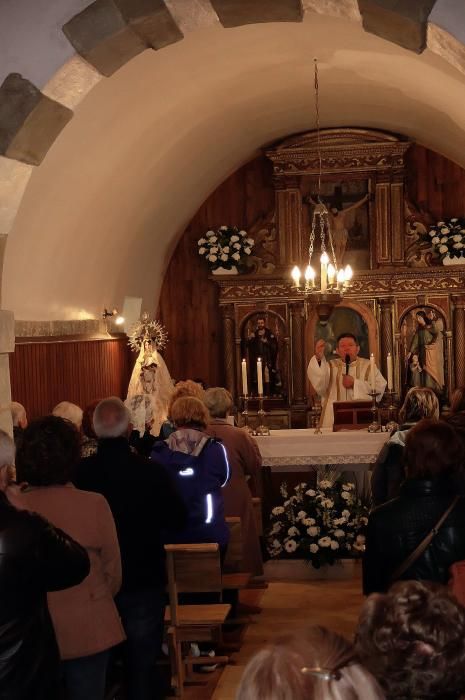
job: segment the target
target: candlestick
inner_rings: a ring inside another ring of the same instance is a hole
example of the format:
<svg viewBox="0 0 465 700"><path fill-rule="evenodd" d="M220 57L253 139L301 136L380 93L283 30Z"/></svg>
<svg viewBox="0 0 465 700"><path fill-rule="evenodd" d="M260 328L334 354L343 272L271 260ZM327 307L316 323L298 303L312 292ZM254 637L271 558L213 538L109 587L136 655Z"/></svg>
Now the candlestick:
<svg viewBox="0 0 465 700"><path fill-rule="evenodd" d="M389 420L385 427L386 432L392 433L399 429L399 424L395 421L394 416L396 407L394 399L395 395L396 395L394 390L388 390L389 397L388 416Z"/></svg>
<svg viewBox="0 0 465 700"><path fill-rule="evenodd" d="M257 358L257 376L258 394L259 396L263 396L263 377L262 366L262 362L261 358Z"/></svg>
<svg viewBox="0 0 465 700"><path fill-rule="evenodd" d="M373 418L372 423L368 427L368 432L373 433L381 431L381 426L377 419L377 412L378 410L376 404L377 393L375 389L369 392L369 393L372 398L372 407L371 412L372 410Z"/></svg>
<svg viewBox="0 0 465 700"><path fill-rule="evenodd" d="M376 368L374 355L375 354L371 353L370 358L370 383L372 391L375 391L376 387L376 383L375 370Z"/></svg>
<svg viewBox="0 0 465 700"><path fill-rule="evenodd" d="M266 414L263 407L264 401L262 394L259 398L259 407L258 414L259 424L255 431L257 436L269 436L270 434L269 429L265 423L265 416Z"/></svg>
<svg viewBox="0 0 465 700"><path fill-rule="evenodd" d="M248 395L248 385L247 368L247 364L245 359L242 359L242 383L243 395L246 396Z"/></svg>
<svg viewBox="0 0 465 700"><path fill-rule="evenodd" d="M244 395L243 398L243 409L242 413L243 419L243 428L250 434L248 435L253 435L254 433L253 429L248 425L248 395Z"/></svg>
<svg viewBox="0 0 465 700"><path fill-rule="evenodd" d="M391 354L392 353L388 353L387 358L387 387L389 391L393 391L393 362Z"/></svg>

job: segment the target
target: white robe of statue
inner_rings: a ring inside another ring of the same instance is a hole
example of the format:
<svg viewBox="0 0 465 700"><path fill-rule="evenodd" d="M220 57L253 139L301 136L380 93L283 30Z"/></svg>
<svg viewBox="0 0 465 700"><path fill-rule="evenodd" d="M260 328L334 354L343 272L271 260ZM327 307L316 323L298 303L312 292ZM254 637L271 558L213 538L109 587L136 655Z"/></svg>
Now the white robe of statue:
<svg viewBox="0 0 465 700"><path fill-rule="evenodd" d="M128 389L126 404L130 411L134 430L138 430L141 436L145 433L146 425L151 424L150 433L155 436L159 435L161 425L167 418L167 411L170 399L174 389L172 380L168 369L162 357L153 346L151 340L144 340L139 355L134 367Z"/></svg>

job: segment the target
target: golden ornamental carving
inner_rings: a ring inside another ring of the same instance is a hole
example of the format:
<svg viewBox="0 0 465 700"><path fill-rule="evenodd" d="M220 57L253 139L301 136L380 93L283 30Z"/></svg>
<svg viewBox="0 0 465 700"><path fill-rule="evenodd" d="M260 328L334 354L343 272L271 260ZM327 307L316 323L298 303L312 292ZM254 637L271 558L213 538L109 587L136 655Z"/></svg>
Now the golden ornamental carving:
<svg viewBox="0 0 465 700"><path fill-rule="evenodd" d="M351 171L359 169L364 170L376 170L380 168L400 168L404 166L404 159L403 154L395 154L391 153L363 153L355 155L351 153L342 153L336 156L323 156L322 161L322 169L323 173L328 171L335 172ZM319 165L319 161L317 155L306 158L300 154L287 155L286 160L280 160L273 163L273 171L275 175L281 175L298 173L303 174L309 174L317 171ZM276 160L272 156L271 160Z"/></svg>

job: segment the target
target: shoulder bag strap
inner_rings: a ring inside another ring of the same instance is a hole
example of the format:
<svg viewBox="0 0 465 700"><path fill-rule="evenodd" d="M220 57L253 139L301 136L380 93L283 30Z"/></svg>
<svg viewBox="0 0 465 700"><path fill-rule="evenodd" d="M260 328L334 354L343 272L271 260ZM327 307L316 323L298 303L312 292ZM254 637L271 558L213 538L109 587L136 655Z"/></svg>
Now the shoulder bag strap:
<svg viewBox="0 0 465 700"><path fill-rule="evenodd" d="M459 496L456 496L445 512L442 515L436 524L416 548L402 563L394 572L391 577L391 583L399 579L422 554L427 548L437 533L444 522L455 506L459 499Z"/></svg>

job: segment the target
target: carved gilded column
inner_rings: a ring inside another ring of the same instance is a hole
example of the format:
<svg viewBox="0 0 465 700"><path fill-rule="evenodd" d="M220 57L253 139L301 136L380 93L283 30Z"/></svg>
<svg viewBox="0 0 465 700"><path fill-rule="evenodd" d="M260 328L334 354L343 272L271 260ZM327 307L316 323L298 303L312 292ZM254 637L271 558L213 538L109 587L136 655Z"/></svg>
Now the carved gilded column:
<svg viewBox="0 0 465 700"><path fill-rule="evenodd" d="M455 387L465 386L465 296L460 295L458 296L453 296L452 300L454 304L454 312L453 317L454 327L453 331L454 339L455 382Z"/></svg>
<svg viewBox="0 0 465 700"><path fill-rule="evenodd" d="M275 192L276 214L277 229L279 232L279 256L280 264L284 266L292 266L296 264L301 265L303 256L302 251L302 194L299 185L299 179L295 177L288 177L284 178L275 178Z"/></svg>
<svg viewBox="0 0 465 700"><path fill-rule="evenodd" d="M389 352L394 358L393 327L392 315L393 313L393 301L392 297L379 299L380 311L381 311L380 318L381 364L381 369L384 377L387 378L387 356Z"/></svg>
<svg viewBox="0 0 465 700"><path fill-rule="evenodd" d="M376 258L375 262L379 265L391 263L391 243L390 220L390 185L389 180L376 181L375 196L376 228Z"/></svg>
<svg viewBox="0 0 465 700"><path fill-rule="evenodd" d="M235 363L234 359L235 337L235 329L234 304L226 304L221 307L223 326L223 352L224 362L225 386L230 392L234 401L236 398Z"/></svg>
<svg viewBox="0 0 465 700"><path fill-rule="evenodd" d="M304 340L304 307L303 302L290 303L292 344L291 350L292 364L292 404L305 404L306 400L305 391Z"/></svg>

